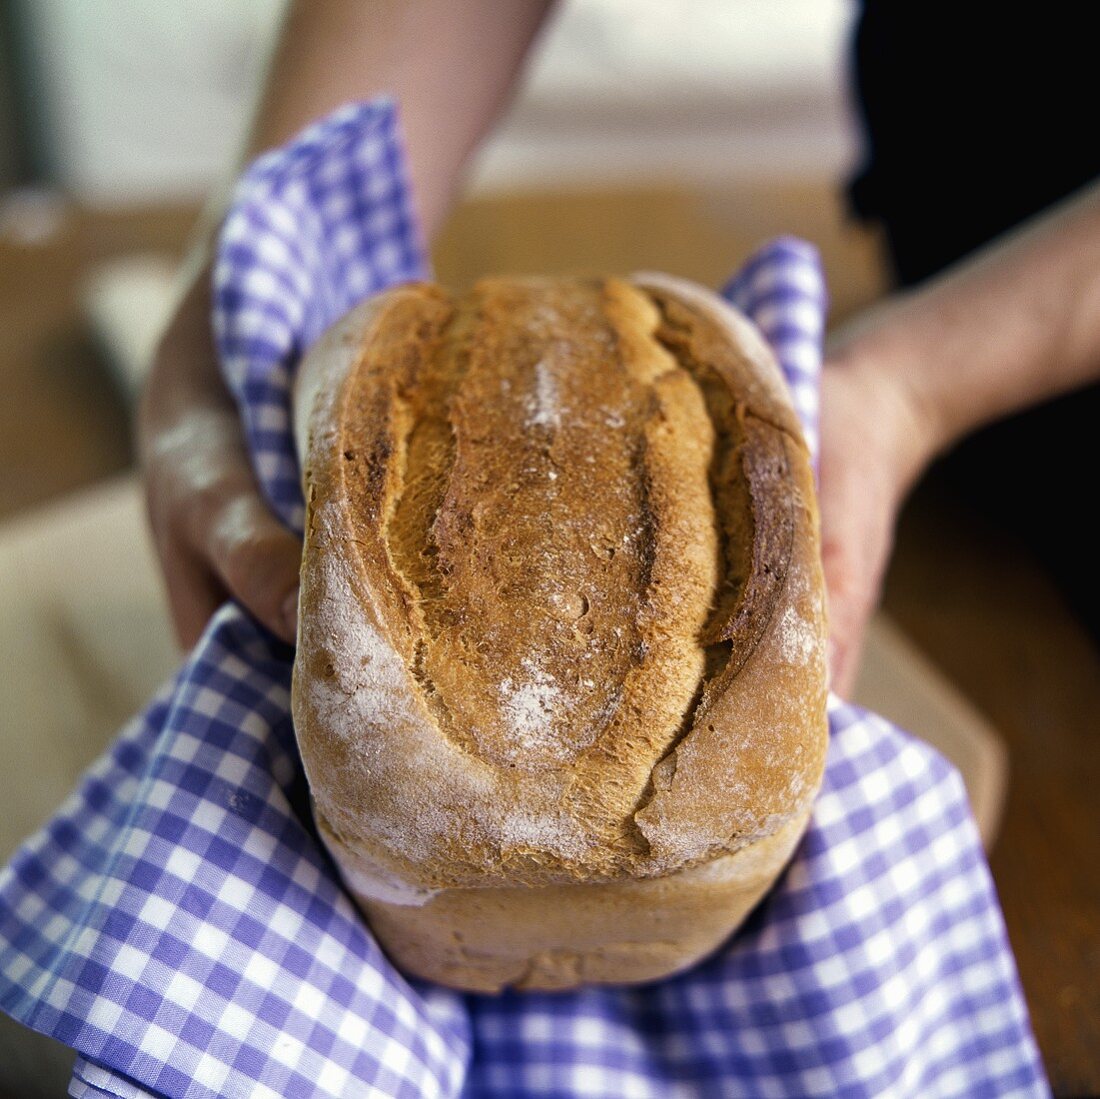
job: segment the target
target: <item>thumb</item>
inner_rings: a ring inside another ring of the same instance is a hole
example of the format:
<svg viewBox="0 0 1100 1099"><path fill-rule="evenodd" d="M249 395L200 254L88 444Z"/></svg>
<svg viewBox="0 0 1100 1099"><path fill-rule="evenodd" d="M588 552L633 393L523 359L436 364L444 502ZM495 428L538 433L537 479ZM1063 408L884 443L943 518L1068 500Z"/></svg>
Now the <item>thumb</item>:
<svg viewBox="0 0 1100 1099"><path fill-rule="evenodd" d="M856 683L866 627L879 600L882 572L888 552L888 536L871 526L865 526L856 533L845 530L846 538L835 539L827 524L823 529L822 561L828 599L829 629L828 654L831 690L847 699Z"/></svg>
<svg viewBox="0 0 1100 1099"><path fill-rule="evenodd" d="M225 500L216 518L206 529L206 557L212 563L228 593L274 634L290 644L294 642L297 625L297 611L301 542L273 514L264 500L256 492L245 490Z"/></svg>

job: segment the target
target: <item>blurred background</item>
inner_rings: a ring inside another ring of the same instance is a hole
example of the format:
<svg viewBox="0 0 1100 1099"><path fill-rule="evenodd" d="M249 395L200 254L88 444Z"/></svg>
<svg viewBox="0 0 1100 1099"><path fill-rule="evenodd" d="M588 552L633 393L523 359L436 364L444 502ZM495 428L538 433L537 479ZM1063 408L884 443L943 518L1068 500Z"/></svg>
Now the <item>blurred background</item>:
<svg viewBox="0 0 1100 1099"><path fill-rule="evenodd" d="M229 179L282 11L282 0L96 0L0 0L0 732L3 771L17 779L0 786L0 857L45 819L116 730L178 662L147 537L133 465L132 417L153 344L172 302L175 270L207 193ZM518 100L471 170L468 191L434 250L438 277L458 287L487 272L663 269L711 284L720 283L753 247L780 232L814 241L827 269L834 325L889 291L889 274L875 233L849 216L844 190L862 155L849 94L849 53L855 5L847 0L692 0L690 21L668 0L567 0L542 40ZM1041 565L1016 534L952 493L951 478L933 471L906 508L884 597L858 696L944 749L962 768L987 841L1038 1037L1059 1095L1100 1093L1100 951L1095 792L1100 656ZM18 1058L0 1045L0 1095Z"/></svg>

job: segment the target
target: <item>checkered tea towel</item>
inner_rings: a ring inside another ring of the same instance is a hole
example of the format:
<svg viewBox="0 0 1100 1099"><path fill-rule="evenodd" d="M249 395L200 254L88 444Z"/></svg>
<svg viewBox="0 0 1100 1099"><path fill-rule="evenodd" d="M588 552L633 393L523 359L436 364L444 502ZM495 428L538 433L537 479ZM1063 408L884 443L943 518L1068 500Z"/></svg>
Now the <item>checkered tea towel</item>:
<svg viewBox="0 0 1100 1099"><path fill-rule="evenodd" d="M217 614L176 678L120 736L46 827L26 843L0 878L0 1006L18 1020L77 1049L72 1096L393 1097L677 1099L743 1096L1042 1096L1047 1091L990 877L959 777L941 757L880 718L834 699L826 774L808 832L782 879L731 941L690 972L646 987L468 996L405 978L390 965L342 888L309 823L306 792L287 707L292 653L232 604ZM257 470L272 505L291 527L301 528L302 508L287 416L290 379L298 356L328 324L368 293L427 273L411 214L392 105L382 101L344 108L247 171L224 227L216 276L216 330L227 378L239 399ZM797 240L780 240L758 252L724 291L759 324L778 352L810 439L814 441L824 295L815 253Z"/></svg>

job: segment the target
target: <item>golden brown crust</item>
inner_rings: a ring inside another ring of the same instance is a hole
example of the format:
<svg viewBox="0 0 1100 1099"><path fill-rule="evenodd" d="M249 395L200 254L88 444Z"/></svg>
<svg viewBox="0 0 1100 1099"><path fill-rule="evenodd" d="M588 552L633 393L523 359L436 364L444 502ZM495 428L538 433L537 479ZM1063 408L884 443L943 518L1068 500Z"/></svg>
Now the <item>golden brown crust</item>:
<svg viewBox="0 0 1100 1099"><path fill-rule="evenodd" d="M298 418L308 512L293 709L319 825L350 885L402 956L419 956L415 941L399 940L388 912L414 903L436 965L409 962L415 971L441 979L447 921L482 916L518 889L573 890L675 877L744 853L803 819L821 774L825 741L824 622L812 479L805 445L763 345L712 296L667 280L485 280L462 300L427 285L391 290L328 335L305 362L299 395L312 409ZM517 979L515 958L479 973L469 961L467 987L567 980L569 951L558 944L559 969ZM679 958L700 953L696 936Z"/></svg>

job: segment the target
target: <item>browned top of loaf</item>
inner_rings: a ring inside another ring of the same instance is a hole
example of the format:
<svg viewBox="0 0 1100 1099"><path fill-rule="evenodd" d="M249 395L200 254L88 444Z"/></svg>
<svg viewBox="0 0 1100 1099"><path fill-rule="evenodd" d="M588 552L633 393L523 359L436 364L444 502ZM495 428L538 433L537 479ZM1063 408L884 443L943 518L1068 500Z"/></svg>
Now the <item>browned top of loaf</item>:
<svg viewBox="0 0 1100 1099"><path fill-rule="evenodd" d="M484 280L462 299L425 285L398 289L374 307L354 351L354 363L313 412L305 473L309 512L295 700L298 732L319 816L362 868L418 887L606 879L663 873L728 852L774 830L804 808L819 778L824 740L823 619L810 469L795 417L755 346L747 352L718 313L667 290L619 280Z"/></svg>

